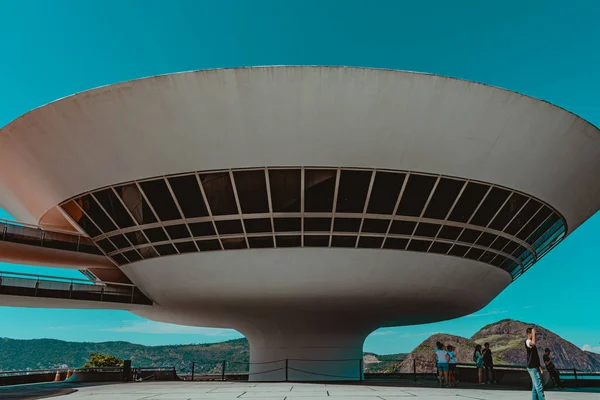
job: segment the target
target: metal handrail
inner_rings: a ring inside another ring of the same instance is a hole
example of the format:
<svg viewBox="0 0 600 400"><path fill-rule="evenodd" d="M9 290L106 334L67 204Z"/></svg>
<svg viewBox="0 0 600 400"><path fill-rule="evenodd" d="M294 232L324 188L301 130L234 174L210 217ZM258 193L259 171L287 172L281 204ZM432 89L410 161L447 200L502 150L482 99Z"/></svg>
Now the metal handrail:
<svg viewBox="0 0 600 400"><path fill-rule="evenodd" d="M32 277L38 280L42 279L42 280L54 280L67 281L71 282L74 281L83 282L89 285L90 284L98 286L103 286L112 285L130 287L135 287L134 284L121 283L104 281L93 281L85 279L75 278L69 278L54 276L34 274L23 273L17 272L4 271L0 271L0 276L13 275L18 276L16 277L23 276ZM44 279L42 278L51 278L49 279Z"/></svg>
<svg viewBox="0 0 600 400"><path fill-rule="evenodd" d="M36 225L12 220L8 220L0 217L0 222L7 225L22 226L30 228L37 229L44 231L59 233L72 235L74 236L89 237L89 236L76 231L71 231L58 228L51 227L47 227L42 225Z"/></svg>

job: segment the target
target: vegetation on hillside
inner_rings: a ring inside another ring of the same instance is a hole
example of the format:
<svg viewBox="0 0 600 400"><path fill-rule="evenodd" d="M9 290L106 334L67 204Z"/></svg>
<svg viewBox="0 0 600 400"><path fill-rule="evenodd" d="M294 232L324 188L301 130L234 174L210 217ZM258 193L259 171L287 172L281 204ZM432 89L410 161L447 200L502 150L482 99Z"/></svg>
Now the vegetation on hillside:
<svg viewBox="0 0 600 400"><path fill-rule="evenodd" d="M96 368L119 367L123 367L124 363L123 360L117 357L110 355L93 352L89 354L89 360L81 368Z"/></svg>

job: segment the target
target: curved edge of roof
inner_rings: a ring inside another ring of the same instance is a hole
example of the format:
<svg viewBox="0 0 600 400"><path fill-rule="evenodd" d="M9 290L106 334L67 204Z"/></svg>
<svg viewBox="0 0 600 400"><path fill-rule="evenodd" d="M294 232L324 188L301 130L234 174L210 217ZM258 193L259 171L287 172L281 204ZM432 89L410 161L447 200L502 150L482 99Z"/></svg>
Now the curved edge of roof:
<svg viewBox="0 0 600 400"><path fill-rule="evenodd" d="M318 65L308 64L306 65L267 65L245 66L214 68L201 69L167 73L141 77L125 81L121 81L88 89L65 96L34 108L19 116L0 128L0 133L7 127L11 125L16 121L26 117L37 110L56 103L62 102L75 97L97 93L101 93L106 90L119 87L123 85L135 82L176 75L215 71L228 70L270 68L316 68L349 69L392 72L413 75L430 76L468 84L474 84L483 87L502 91L545 104L573 116L579 120L592 127L600 134L600 127L569 110L546 100L505 88L471 80L432 73L397 69L340 65Z"/></svg>

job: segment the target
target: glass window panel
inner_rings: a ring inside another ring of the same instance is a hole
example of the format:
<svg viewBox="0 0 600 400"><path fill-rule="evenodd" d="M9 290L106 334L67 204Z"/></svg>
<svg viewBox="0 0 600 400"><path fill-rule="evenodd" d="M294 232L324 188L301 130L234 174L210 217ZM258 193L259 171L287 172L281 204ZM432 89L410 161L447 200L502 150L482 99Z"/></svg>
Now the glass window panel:
<svg viewBox="0 0 600 400"><path fill-rule="evenodd" d="M94 193L93 195L120 228L127 228L135 225L133 220L121 202L112 189L108 188Z"/></svg>
<svg viewBox="0 0 600 400"><path fill-rule="evenodd" d="M422 223L419 223L416 229L415 235L417 236L430 237L435 237L439 230L441 226L442 225L420 222Z"/></svg>
<svg viewBox="0 0 600 400"><path fill-rule="evenodd" d="M296 232L301 231L301 218L274 218L274 224L276 232Z"/></svg>
<svg viewBox="0 0 600 400"><path fill-rule="evenodd" d="M435 253L442 254L446 254L452 246L452 244L451 243L439 242L434 242L430 249L430 252Z"/></svg>
<svg viewBox="0 0 600 400"><path fill-rule="evenodd" d="M465 228L461 234L459 238L460 243L461 242L470 243L475 243L476 239L477 240L481 233L481 231L474 230L466 228Z"/></svg>
<svg viewBox="0 0 600 400"><path fill-rule="evenodd" d="M424 214L424 218L441 219L445 219L461 189L465 183L465 181L445 178L441 178L439 182Z"/></svg>
<svg viewBox="0 0 600 400"><path fill-rule="evenodd" d="M142 258L138 253L138 252L134 250L129 250L131 251L124 252L123 254L130 262L134 262L142 260Z"/></svg>
<svg viewBox="0 0 600 400"><path fill-rule="evenodd" d="M186 238L190 237L190 235L186 225L183 224L179 225L165 226L165 229L172 240Z"/></svg>
<svg viewBox="0 0 600 400"><path fill-rule="evenodd" d="M291 170L269 170L269 180L271 192L272 207L274 212L297 212L301 211L301 172L298 168Z"/></svg>
<svg viewBox="0 0 600 400"><path fill-rule="evenodd" d="M304 239L304 246L307 247L328 247L329 243L329 236L305 236Z"/></svg>
<svg viewBox="0 0 600 400"><path fill-rule="evenodd" d="M408 243L409 239L393 238L387 237L384 243L384 248L387 249L391 249L404 250L406 247Z"/></svg>
<svg viewBox="0 0 600 400"><path fill-rule="evenodd" d="M499 267L506 262L507 258L501 255L497 255L491 262L492 265Z"/></svg>
<svg viewBox="0 0 600 400"><path fill-rule="evenodd" d="M509 240L503 237L499 236L497 238L490 246L492 249L500 251L509 243Z"/></svg>
<svg viewBox="0 0 600 400"><path fill-rule="evenodd" d="M273 238L272 236L269 236L265 237L249 237L248 239L250 249L255 248L272 248L274 247Z"/></svg>
<svg viewBox="0 0 600 400"><path fill-rule="evenodd" d="M374 214L392 214L402 187L406 174L402 173L397 173L377 171L369 202L367 212Z"/></svg>
<svg viewBox="0 0 600 400"><path fill-rule="evenodd" d="M116 250L116 247L107 239L103 239L96 242L96 243L104 252L109 253Z"/></svg>
<svg viewBox="0 0 600 400"><path fill-rule="evenodd" d="M157 227L155 228L145 229L144 232L148 239L152 242L156 242L167 241L168 239L167 235L161 227Z"/></svg>
<svg viewBox="0 0 600 400"><path fill-rule="evenodd" d="M133 245L140 245L148 243L148 242L145 237L141 231L135 231L131 232L125 233L125 235Z"/></svg>
<svg viewBox="0 0 600 400"><path fill-rule="evenodd" d="M301 247L301 236L276 236L276 244L278 248L280 247L284 248L285 247Z"/></svg>
<svg viewBox="0 0 600 400"><path fill-rule="evenodd" d="M390 229L390 233L393 234L400 234L411 235L416 225L416 222L408 221L393 221Z"/></svg>
<svg viewBox="0 0 600 400"><path fill-rule="evenodd" d="M331 227L331 223L332 219L330 218L304 218L304 231L330 231Z"/></svg>
<svg viewBox="0 0 600 400"><path fill-rule="evenodd" d="M489 251L487 251L483 253L483 254L479 260L479 261L484 262L489 264L496 255L497 254Z"/></svg>
<svg viewBox="0 0 600 400"><path fill-rule="evenodd" d="M110 237L111 242L119 249L123 249L126 248L131 247L131 245L127 239L122 235L118 234Z"/></svg>
<svg viewBox="0 0 600 400"><path fill-rule="evenodd" d="M486 226L490 222L492 218L504 203L510 194L507 190L496 187L493 187L471 220L472 225Z"/></svg>
<svg viewBox="0 0 600 400"><path fill-rule="evenodd" d="M218 240L214 239L212 240L202 240L196 241L196 245L197 244L200 251L210 251L221 250L221 246Z"/></svg>
<svg viewBox="0 0 600 400"><path fill-rule="evenodd" d="M204 217L208 216L208 211L199 186L198 181L195 175L185 175L187 176L182 176L167 178L185 218L191 218Z"/></svg>
<svg viewBox="0 0 600 400"><path fill-rule="evenodd" d="M116 230L117 228L107 215L102 209L92 196L88 195L84 195L79 201L82 208L85 212L95 223L103 232L107 233Z"/></svg>
<svg viewBox="0 0 600 400"><path fill-rule="evenodd" d="M518 193L513 193L509 199L498 214L493 220L489 227L496 230L503 230L504 228L516 214L527 201L527 197L524 196Z"/></svg>
<svg viewBox="0 0 600 400"><path fill-rule="evenodd" d="M221 239L222 243L225 250L238 249L246 249L247 245L245 239L242 237L238 238L233 238Z"/></svg>
<svg viewBox="0 0 600 400"><path fill-rule="evenodd" d="M159 256L155 249L151 246L141 248L137 249L144 259L148 259L157 257Z"/></svg>
<svg viewBox="0 0 600 400"><path fill-rule="evenodd" d="M268 213L269 209L265 175L265 170L254 170L252 171L237 171L233 172L237 192L241 209L243 214L252 213Z"/></svg>
<svg viewBox="0 0 600 400"><path fill-rule="evenodd" d="M358 213L362 213L364 209L367 194L371 178L372 172L368 171L343 170L341 171L336 208L336 212Z"/></svg>
<svg viewBox="0 0 600 400"><path fill-rule="evenodd" d="M389 220L371 219L365 219L363 223L362 232L382 233L386 233L390 222Z"/></svg>
<svg viewBox="0 0 600 400"><path fill-rule="evenodd" d="M184 242L176 243L174 244L180 254L196 252L198 251L193 241L187 241L189 242Z"/></svg>
<svg viewBox="0 0 600 400"><path fill-rule="evenodd" d="M497 237L498 236L488 233L482 233L476 243L481 246L489 247L492 243Z"/></svg>
<svg viewBox="0 0 600 400"><path fill-rule="evenodd" d="M332 247L339 247L354 248L356 244L356 241L357 237L355 236L333 236L332 239Z"/></svg>
<svg viewBox="0 0 600 400"><path fill-rule="evenodd" d="M517 215L509 225L504 231L511 235L515 235L534 215L541 207L540 203L532 199L530 200Z"/></svg>
<svg viewBox="0 0 600 400"><path fill-rule="evenodd" d="M448 254L453 256L462 257L466 254L465 253L469 250L469 247L460 245L454 245L450 250Z"/></svg>
<svg viewBox="0 0 600 400"><path fill-rule="evenodd" d="M127 259L122 255L120 254L116 254L110 257L120 266L128 263Z"/></svg>
<svg viewBox="0 0 600 400"><path fill-rule="evenodd" d="M154 246L156 250L160 255L161 256L166 256L170 255L177 254L177 251L175 247L171 244L164 244L160 245Z"/></svg>
<svg viewBox="0 0 600 400"><path fill-rule="evenodd" d="M409 242L407 250L411 251L426 252L429 248L432 242L427 240L413 239Z"/></svg>
<svg viewBox="0 0 600 400"><path fill-rule="evenodd" d="M552 213L541 226L536 229L527 239L526 242L530 244L536 243L537 240L545 235L553 229L558 229L557 223L560 218L556 213Z"/></svg>
<svg viewBox="0 0 600 400"><path fill-rule="evenodd" d="M455 206L448 219L453 221L462 222L467 222L473 214L488 190L489 186L473 182L469 182Z"/></svg>
<svg viewBox="0 0 600 400"><path fill-rule="evenodd" d="M102 233L92 222L81 210L74 201L70 201L62 206L63 210L90 236L93 237L100 235Z"/></svg>
<svg viewBox="0 0 600 400"><path fill-rule="evenodd" d="M435 176L417 175L410 175L404 192L397 211L395 215L416 216L420 216L421 213L437 179Z"/></svg>
<svg viewBox="0 0 600 400"><path fill-rule="evenodd" d="M80 237L79 251L88 253L93 254L102 254L102 253L91 239L86 237Z"/></svg>
<svg viewBox="0 0 600 400"><path fill-rule="evenodd" d="M361 236L359 239L358 247L361 248L373 248L377 249L381 248L383 241L384 237L375 237Z"/></svg>
<svg viewBox="0 0 600 400"><path fill-rule="evenodd" d="M517 235L517 237L523 240L527 239L539 226L543 224L550 215L552 211L548 207L543 206L530 220L521 230Z"/></svg>
<svg viewBox="0 0 600 400"><path fill-rule="evenodd" d="M201 222L197 223L192 223L188 225L194 237L208 236L212 236L216 235L212 222Z"/></svg>
<svg viewBox="0 0 600 400"><path fill-rule="evenodd" d="M361 219L351 218L334 218L334 231L343 232L358 232L360 228Z"/></svg>
<svg viewBox="0 0 600 400"><path fill-rule="evenodd" d="M115 190L120 197L127 208L133 216L139 225L149 224L156 222L156 219L148 204L135 184L129 184L115 187Z"/></svg>
<svg viewBox="0 0 600 400"><path fill-rule="evenodd" d="M477 248L471 248L465 256L466 258L474 260L478 260L483 254L484 252L485 251Z"/></svg>
<svg viewBox="0 0 600 400"><path fill-rule="evenodd" d="M225 221L215 221L215 224L220 235L232 234L236 234L243 233L243 230L241 220L227 220Z"/></svg>
<svg viewBox="0 0 600 400"><path fill-rule="evenodd" d="M221 173L203 174L199 175L210 207L213 215L227 215L238 214L237 204L236 203L230 178L229 173L225 172Z"/></svg>
<svg viewBox="0 0 600 400"><path fill-rule="evenodd" d="M518 243L514 242L509 242L501 251L504 253L508 254L512 254L519 246Z"/></svg>
<svg viewBox="0 0 600 400"><path fill-rule="evenodd" d="M158 216L163 221L182 219L182 217L165 182L162 178L150 181L142 182L139 184L141 187L151 205Z"/></svg>
<svg viewBox="0 0 600 400"><path fill-rule="evenodd" d="M505 269L507 271L512 274L514 273L521 268L519 264L515 262L510 259L507 259L501 266L501 268Z"/></svg>
<svg viewBox="0 0 600 400"><path fill-rule="evenodd" d="M439 239L440 238L451 240L456 240L462 232L463 228L452 226L443 226L438 235Z"/></svg>
<svg viewBox="0 0 600 400"><path fill-rule="evenodd" d="M270 218L263 218L259 219L244 219L244 225L247 233L253 233L272 232L271 222Z"/></svg>
<svg viewBox="0 0 600 400"><path fill-rule="evenodd" d="M305 172L305 212L332 212L336 177L336 170L313 170L307 169Z"/></svg>

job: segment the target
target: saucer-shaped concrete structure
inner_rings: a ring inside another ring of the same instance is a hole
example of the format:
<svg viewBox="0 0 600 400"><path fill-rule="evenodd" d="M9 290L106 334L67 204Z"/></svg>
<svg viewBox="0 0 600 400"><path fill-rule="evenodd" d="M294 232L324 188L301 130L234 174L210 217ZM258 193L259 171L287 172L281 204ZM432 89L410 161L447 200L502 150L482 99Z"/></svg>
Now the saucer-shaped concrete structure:
<svg viewBox="0 0 600 400"><path fill-rule="evenodd" d="M258 67L201 71L153 77L99 88L65 98L27 113L0 130L0 206L24 223L75 231L98 253L69 261L55 257L53 265L91 270L98 279L133 284L150 301L117 306L154 320L198 326L235 328L248 338L251 346L251 380L291 380L359 379L364 337L379 327L418 324L460 317L482 308L600 207L600 131L589 123L556 106L506 90L449 78L408 72L335 67ZM87 307L90 302L67 299L42 300L0 295L0 304ZM39 259L67 249L25 252L13 247L11 258L25 262L31 253Z"/></svg>

